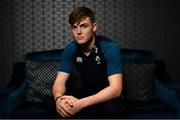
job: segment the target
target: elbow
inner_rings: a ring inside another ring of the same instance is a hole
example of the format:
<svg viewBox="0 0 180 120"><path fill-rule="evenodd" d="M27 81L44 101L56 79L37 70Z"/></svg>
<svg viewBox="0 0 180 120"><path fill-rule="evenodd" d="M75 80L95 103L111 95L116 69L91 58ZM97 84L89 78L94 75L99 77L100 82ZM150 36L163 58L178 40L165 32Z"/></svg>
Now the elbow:
<svg viewBox="0 0 180 120"><path fill-rule="evenodd" d="M117 98L121 95L121 91L123 90L117 90L115 93L115 98Z"/></svg>
<svg viewBox="0 0 180 120"><path fill-rule="evenodd" d="M113 98L119 98L117 97L121 96L122 91L122 87L120 86L112 86L112 91L111 92L113 96Z"/></svg>

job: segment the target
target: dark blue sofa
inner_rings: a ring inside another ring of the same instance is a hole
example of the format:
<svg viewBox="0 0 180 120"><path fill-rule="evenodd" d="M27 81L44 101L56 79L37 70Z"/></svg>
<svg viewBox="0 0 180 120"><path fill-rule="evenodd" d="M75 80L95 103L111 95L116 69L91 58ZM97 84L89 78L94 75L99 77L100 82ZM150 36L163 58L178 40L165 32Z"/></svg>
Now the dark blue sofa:
<svg viewBox="0 0 180 120"><path fill-rule="evenodd" d="M127 100L127 104L123 118L180 118L180 86L170 83L170 79L166 71L165 65L161 60L156 60L152 52L150 51L143 50L121 49L122 58L123 64L154 64L155 66L154 92L154 97L146 101L140 102L135 101ZM28 102L25 99L26 96L27 82L25 79L25 63L24 61L18 62L14 64L12 78L9 84L6 89L0 91L0 118L58 118L54 108L53 98L44 98L47 99L43 102L38 103ZM43 60L47 61L56 60L61 60L61 54L63 50L50 50L48 51L33 52L25 55L25 59Z"/></svg>

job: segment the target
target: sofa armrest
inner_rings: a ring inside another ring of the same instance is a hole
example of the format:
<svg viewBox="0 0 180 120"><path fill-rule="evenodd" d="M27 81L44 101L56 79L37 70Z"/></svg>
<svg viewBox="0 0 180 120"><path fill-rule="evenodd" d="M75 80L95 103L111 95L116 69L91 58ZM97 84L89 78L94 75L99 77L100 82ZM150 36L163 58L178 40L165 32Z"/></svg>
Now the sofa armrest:
<svg viewBox="0 0 180 120"><path fill-rule="evenodd" d="M1 96L6 96L18 88L15 87L10 87L0 90L0 96L3 97Z"/></svg>
<svg viewBox="0 0 180 120"><path fill-rule="evenodd" d="M180 103L180 86L179 86L175 89L177 90L176 94L177 92L177 98ZM178 113L178 118L180 118L180 104L179 102Z"/></svg>
<svg viewBox="0 0 180 120"><path fill-rule="evenodd" d="M20 105L24 100L26 95L27 82L25 79L18 89L14 91L9 94L8 95L5 99L3 105L3 115L4 117L8 117L16 107Z"/></svg>
<svg viewBox="0 0 180 120"><path fill-rule="evenodd" d="M169 83L165 82L167 83L162 83L162 81L157 79L155 81L155 93L158 98L163 102L167 104L171 105L177 109L178 110L180 110L180 104L179 99L177 94L177 90L176 87L172 87L174 86L170 83Z"/></svg>

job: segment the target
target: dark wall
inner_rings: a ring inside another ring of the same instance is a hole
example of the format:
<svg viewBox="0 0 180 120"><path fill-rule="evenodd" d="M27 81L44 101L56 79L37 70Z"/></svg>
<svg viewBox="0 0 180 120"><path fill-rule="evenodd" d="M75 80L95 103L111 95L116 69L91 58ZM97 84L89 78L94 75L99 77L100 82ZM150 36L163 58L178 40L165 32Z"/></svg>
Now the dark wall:
<svg viewBox="0 0 180 120"><path fill-rule="evenodd" d="M12 73L12 66L14 62L21 61L24 59L24 54L28 52L63 48L67 43L68 41L72 40L68 23L68 15L73 8L79 6L87 6L93 9L97 17L98 29L97 34L103 35L113 39L123 48L139 49L152 50L158 59L162 59L167 65L168 72L173 81L180 84L179 67L180 63L179 44L179 20L178 22L179 14L179 4L173 0L0 0L1 9L1 15L0 28L1 32L0 49L0 86L6 86Z"/></svg>

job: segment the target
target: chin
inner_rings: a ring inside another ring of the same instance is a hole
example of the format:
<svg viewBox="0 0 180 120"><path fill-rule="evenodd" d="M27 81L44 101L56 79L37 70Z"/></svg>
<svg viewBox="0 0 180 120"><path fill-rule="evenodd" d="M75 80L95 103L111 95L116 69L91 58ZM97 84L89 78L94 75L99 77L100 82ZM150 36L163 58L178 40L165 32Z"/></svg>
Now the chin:
<svg viewBox="0 0 180 120"><path fill-rule="evenodd" d="M77 43L81 45L85 44L87 42L83 40L76 40Z"/></svg>

